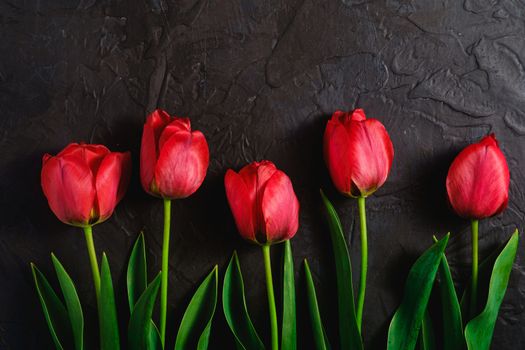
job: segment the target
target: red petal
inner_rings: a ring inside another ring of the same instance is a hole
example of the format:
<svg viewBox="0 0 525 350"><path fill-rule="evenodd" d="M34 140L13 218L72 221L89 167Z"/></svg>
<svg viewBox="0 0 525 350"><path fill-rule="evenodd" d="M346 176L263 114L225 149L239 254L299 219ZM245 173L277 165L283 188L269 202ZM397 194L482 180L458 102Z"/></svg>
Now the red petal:
<svg viewBox="0 0 525 350"><path fill-rule="evenodd" d="M157 144L161 134L164 129L172 120L172 119L166 111L159 109L157 109L150 114L147 118L145 124L149 126L153 130L154 134L154 138Z"/></svg>
<svg viewBox="0 0 525 350"><path fill-rule="evenodd" d="M271 177L277 169L273 163L264 159L263 161L259 162L253 162L246 166L242 168L239 172L251 194L251 198L255 198L256 194L264 187L266 183Z"/></svg>
<svg viewBox="0 0 525 350"><path fill-rule="evenodd" d="M161 134L158 142L159 148L162 149L166 141L172 136L176 133L180 132L191 133L191 129L190 122L188 118L179 118L175 117L171 123L165 127Z"/></svg>
<svg viewBox="0 0 525 350"><path fill-rule="evenodd" d="M265 230L267 241L273 243L278 242L292 238L298 230L299 214L299 203L293 189L292 183L288 177L284 172L277 170L268 181L265 187L262 202L262 211L266 228Z"/></svg>
<svg viewBox="0 0 525 350"><path fill-rule="evenodd" d="M364 110L362 109L356 109L352 112L351 119L353 121L362 121L366 120L366 116Z"/></svg>
<svg viewBox="0 0 525 350"><path fill-rule="evenodd" d="M394 153L393 146L389 136L383 125L377 120L368 118L365 122L351 122L347 127L350 144L349 151L349 162L351 169L351 174L352 182L357 188L361 195L369 195L383 185L387 178L391 167ZM354 195L359 195L354 189Z"/></svg>
<svg viewBox="0 0 525 350"><path fill-rule="evenodd" d="M154 193L152 188L152 184L154 177L155 169L160 150L158 145L161 134L164 129L172 120L168 113L161 109L157 109L150 114L147 118L143 130L141 146L140 171L141 183L145 191L151 194L158 195Z"/></svg>
<svg viewBox="0 0 525 350"><path fill-rule="evenodd" d="M155 180L160 194L164 197L174 199L181 198L185 198L194 193L200 186L205 178L209 160L209 152L207 143L203 133L196 131L190 134L179 132L172 135L164 144L161 150L155 169Z"/></svg>
<svg viewBox="0 0 525 350"><path fill-rule="evenodd" d="M264 189L268 181L277 170L275 166L272 162L265 160L258 162L253 162L241 169L239 173L246 185L251 200L254 204L253 211L254 222L256 234L265 234L266 227L262 212L262 200Z"/></svg>
<svg viewBox="0 0 525 350"><path fill-rule="evenodd" d="M350 152L350 143L346 129L338 120L339 119L333 119L328 122L324 135L324 157L334 185L341 193L349 195L351 194L351 168L349 150Z"/></svg>
<svg viewBox="0 0 525 350"><path fill-rule="evenodd" d="M43 165L50 159L54 157L53 156L47 153L45 154L44 154L42 162L42 166Z"/></svg>
<svg viewBox="0 0 525 350"><path fill-rule="evenodd" d="M255 204L251 197L251 193L248 189L244 180L240 175L230 169L226 172L225 179L225 185L226 195L239 232L243 238L254 241L256 241L254 223L255 219L253 215L254 212L253 208Z"/></svg>
<svg viewBox="0 0 525 350"><path fill-rule="evenodd" d="M123 153L113 152L106 156L102 162L96 177L96 184L98 208L99 221L102 221L108 218L113 212L116 205L122 197L128 185L130 176L130 163L131 161L129 153Z"/></svg>
<svg viewBox="0 0 525 350"><path fill-rule="evenodd" d="M51 209L59 219L65 223L83 225L88 223L93 206L95 195L93 176L89 168L76 156L67 156L48 158L43 166L41 174L41 183L44 193L47 198Z"/></svg>
<svg viewBox="0 0 525 350"><path fill-rule="evenodd" d="M96 175L101 162L106 155L110 153L108 148L102 145L92 144L81 144L71 143L57 155L57 157L70 156L74 156L79 158L83 160L91 170L94 175Z"/></svg>
<svg viewBox="0 0 525 350"><path fill-rule="evenodd" d="M473 219L481 219L495 215L505 209L508 203L508 192L510 177L507 162L494 137L492 135L485 138L479 143L468 146L458 155L451 165L447 177L446 185L450 203L458 214L463 217Z"/></svg>
<svg viewBox="0 0 525 350"><path fill-rule="evenodd" d="M149 193L152 191L151 187L154 176L155 168L157 160L157 156L155 135L154 131L152 127L148 122L144 125L141 144L140 163L140 173L141 183L145 191Z"/></svg>

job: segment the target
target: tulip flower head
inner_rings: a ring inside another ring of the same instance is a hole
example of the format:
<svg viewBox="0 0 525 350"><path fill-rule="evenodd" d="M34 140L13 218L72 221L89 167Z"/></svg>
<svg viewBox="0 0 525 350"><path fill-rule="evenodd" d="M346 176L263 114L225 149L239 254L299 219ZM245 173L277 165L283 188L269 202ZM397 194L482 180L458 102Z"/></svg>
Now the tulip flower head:
<svg viewBox="0 0 525 350"><path fill-rule="evenodd" d="M204 136L200 131L192 131L189 118L170 117L164 110L156 110L148 116L144 126L142 138L140 164L140 172L142 185L145 191L153 195L167 199L175 199L186 198L195 192L203 182L207 171L209 160L209 154L208 145Z"/></svg>
<svg viewBox="0 0 525 350"><path fill-rule="evenodd" d="M501 212L507 207L510 178L508 166L504 155L500 149L493 133L483 139L478 143L470 145L460 152L450 166L446 181L446 186L449 200L451 205L458 215L465 218L477 220L493 216Z"/></svg>
<svg viewBox="0 0 525 350"><path fill-rule="evenodd" d="M384 184L391 168L394 154L392 142L383 124L375 119L367 119L362 109L356 109L352 112L336 111L328 122L324 134L324 157L333 182L338 191L347 196L354 197L368 197Z"/></svg>
<svg viewBox="0 0 525 350"><path fill-rule="evenodd" d="M227 198L240 234L246 239L262 245L277 243L292 238L298 230L299 218L299 204L289 177L283 172L277 169L273 163L269 161L253 162L242 169L237 173L229 168L225 176L225 186Z"/></svg>
<svg viewBox="0 0 525 350"><path fill-rule="evenodd" d="M41 175L41 186L51 209L62 222L75 226L84 227L93 225L104 221L111 216L117 203L122 199L129 183L131 167L131 158L129 153L110 152L105 146L101 145L72 143L55 156L44 154Z"/></svg>

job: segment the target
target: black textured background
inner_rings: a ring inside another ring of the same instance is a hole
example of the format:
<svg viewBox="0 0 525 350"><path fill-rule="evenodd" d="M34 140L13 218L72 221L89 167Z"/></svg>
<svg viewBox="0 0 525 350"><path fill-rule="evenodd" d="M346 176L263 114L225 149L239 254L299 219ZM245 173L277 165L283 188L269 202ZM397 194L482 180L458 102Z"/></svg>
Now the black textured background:
<svg viewBox="0 0 525 350"><path fill-rule="evenodd" d="M194 128L202 130L209 141L211 157L209 173L201 189L189 199L174 203L170 281L170 332L173 337L186 304L198 284L215 263L223 270L234 248L239 251L252 317L266 344L269 336L261 251L238 238L224 195L223 176L228 167L238 168L253 160L270 159L290 175L301 203L301 226L293 244L300 296L304 285L301 260L309 257L317 284L323 317L333 346L337 345L333 264L327 233L320 213L319 186L325 188L337 207L350 241L355 277L359 268L359 239L356 235L356 202L335 194L322 159L322 136L327 119L335 109L365 108L368 115L382 121L391 135L396 152L392 172L385 186L368 200L370 268L363 332L369 349L384 349L389 320L398 304L409 266L431 242L432 234L453 233L447 252L457 282L464 281L468 273L469 249L468 223L455 217L447 207L444 186L447 167L460 149L490 132L496 132L511 169L510 206L504 214L481 223L481 255L505 240L516 226L522 230L525 207L525 147L525 2L521 0L331 0L235 0L213 1L119 0L0 1L0 269L0 349L46 349L52 345L31 278L29 262L33 261L54 281L49 254L53 250L71 273L93 326L95 302L83 236L79 230L59 223L48 208L38 183L43 152L55 153L71 141L102 143L114 150L132 150L134 170L131 188L111 219L94 228L97 250L107 252L121 298L120 320L126 322L124 267L131 245L141 228L145 230L151 273L160 268L162 203L142 192L138 178L138 157L142 124L147 113L160 106L173 114L190 116ZM522 243L494 336L493 349L525 349L525 312L524 247ZM219 308L212 333L212 349L232 349L231 338ZM311 335L303 298L299 297L300 349L310 349ZM279 265L281 248L274 247L274 262Z"/></svg>

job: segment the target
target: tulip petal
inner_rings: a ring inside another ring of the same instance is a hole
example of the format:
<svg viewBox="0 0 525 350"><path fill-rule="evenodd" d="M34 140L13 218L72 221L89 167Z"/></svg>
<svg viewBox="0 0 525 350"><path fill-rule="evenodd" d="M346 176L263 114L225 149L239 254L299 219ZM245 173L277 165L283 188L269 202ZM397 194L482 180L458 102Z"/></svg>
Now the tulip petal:
<svg viewBox="0 0 525 350"><path fill-rule="evenodd" d="M446 186L451 205L460 216L473 219L481 219L495 215L505 209L508 203L508 192L510 177L507 163L493 136L489 136L479 143L467 146L456 158L451 165L447 178Z"/></svg>
<svg viewBox="0 0 525 350"><path fill-rule="evenodd" d="M145 191L149 193L156 194L152 192L152 183L154 178L155 168L159 154L158 141L164 127L170 123L171 119L169 115L164 110L157 109L148 116L144 125L141 143L140 166L140 173L141 183Z"/></svg>
<svg viewBox="0 0 525 350"><path fill-rule="evenodd" d="M179 118L175 117L171 123L164 128L161 134L158 142L159 146L159 149L162 149L166 141L177 132L183 132L187 133L191 132L191 126L189 118Z"/></svg>
<svg viewBox="0 0 525 350"><path fill-rule="evenodd" d="M352 111L351 118L352 121L362 121L366 120L366 116L364 110L362 109L354 109L356 110Z"/></svg>
<svg viewBox="0 0 525 350"><path fill-rule="evenodd" d="M230 169L226 172L225 179L225 188L228 201L236 223L238 230L242 237L249 240L256 241L255 232L255 220L253 207L255 202L251 199L252 193L248 188L242 176Z"/></svg>
<svg viewBox="0 0 525 350"><path fill-rule="evenodd" d="M255 238L263 238L263 241L266 240L265 231L266 233L266 227L262 211L262 200L265 186L276 170L275 166L272 162L265 160L258 162L254 162L246 166L239 171L239 173L246 185L252 205L254 225L254 229L257 235L259 234L263 236Z"/></svg>
<svg viewBox="0 0 525 350"><path fill-rule="evenodd" d="M143 131L141 144L140 163L140 173L141 183L143 188L146 192L151 193L152 191L151 187L154 176L155 168L157 160L157 154L156 147L155 134L153 129L150 124L146 123L144 126Z"/></svg>
<svg viewBox="0 0 525 350"><path fill-rule="evenodd" d="M335 117L328 121L324 136L324 157L330 174L335 187L342 193L349 195L351 194L352 175L351 173L352 167L350 161L350 141L346 130L336 117Z"/></svg>
<svg viewBox="0 0 525 350"><path fill-rule="evenodd" d="M154 132L154 137L157 142L160 138L160 136L165 127L172 121L172 119L167 112L161 109L157 109L150 114L147 118L146 123Z"/></svg>
<svg viewBox="0 0 525 350"><path fill-rule="evenodd" d="M203 134L197 130L192 133L178 132L172 135L164 144L161 150L155 169L155 180L160 194L164 197L174 199L185 198L194 193L202 183L206 175L209 161L209 152L207 143Z"/></svg>
<svg viewBox="0 0 525 350"><path fill-rule="evenodd" d="M47 157L43 166L41 174L41 183L43 191L48 200L49 206L58 218L65 223L70 224L78 224L83 225L89 222L95 196L95 190L92 172L88 167L78 156L71 155L67 155L62 157Z"/></svg>
<svg viewBox="0 0 525 350"><path fill-rule="evenodd" d="M276 170L270 179L267 181L262 198L262 212L266 228L267 242L278 242L292 238L298 230L299 203L293 189L292 183L286 174L280 170Z"/></svg>
<svg viewBox="0 0 525 350"><path fill-rule="evenodd" d="M393 146L389 136L384 126L377 120L371 118L361 122L350 122L347 127L350 145L349 152L352 182L357 188L352 191L354 195L362 195L367 196L383 185L387 178L391 167L394 153Z"/></svg>
<svg viewBox="0 0 525 350"><path fill-rule="evenodd" d="M102 221L109 217L113 212L116 205L123 196L129 183L131 166L131 158L129 152L124 153L112 152L105 157L102 162L96 175L96 183L98 210L99 220Z"/></svg>
<svg viewBox="0 0 525 350"><path fill-rule="evenodd" d="M93 174L96 174L101 163L105 156L111 152L106 146L95 144L79 144L73 143L65 147L56 157L70 156L74 156L78 157L84 161L91 170Z"/></svg>
<svg viewBox="0 0 525 350"><path fill-rule="evenodd" d="M250 192L250 197L254 202L257 195L257 193L262 191L267 182L272 176L277 169L273 163L269 161L264 160L260 162L254 162L242 168L239 172L242 178Z"/></svg>

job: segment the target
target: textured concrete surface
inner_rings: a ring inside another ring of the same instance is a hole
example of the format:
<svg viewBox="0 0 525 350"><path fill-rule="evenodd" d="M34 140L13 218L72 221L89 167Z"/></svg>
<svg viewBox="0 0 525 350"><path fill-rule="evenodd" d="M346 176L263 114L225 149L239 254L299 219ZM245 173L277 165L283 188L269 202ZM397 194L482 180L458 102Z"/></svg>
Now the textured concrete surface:
<svg viewBox="0 0 525 350"><path fill-rule="evenodd" d="M173 232L170 267L170 332L173 337L185 307L196 286L215 263L223 269L234 248L239 250L252 319L267 344L269 337L261 251L238 239L223 191L223 175L228 167L237 169L250 160L271 159L291 176L302 206L300 230L293 242L299 291L303 289L301 261L308 256L317 283L322 314L333 346L337 344L332 257L326 229L320 213L319 187L325 188L341 215L357 275L359 264L359 239L356 233L356 202L342 198L332 188L321 156L322 135L327 118L336 109L365 108L369 116L382 120L392 137L396 153L391 175L385 186L368 201L370 268L364 323L365 340L369 349L383 349L389 320L398 304L409 266L430 243L433 234L453 233L447 253L459 288L468 275L469 247L468 223L455 217L447 207L444 184L447 167L460 149L490 132L495 132L511 167L510 206L504 214L481 223L481 255L504 241L517 226L522 231L525 209L525 64L525 2L521 0L383 0L283 0L166 1L29 0L0 2L0 206L0 349L50 349L51 342L32 283L29 266L31 260L52 278L50 252L55 251L75 280L89 320L94 324L95 307L83 237L79 230L63 225L52 215L40 190L39 177L42 153L58 151L70 141L102 142L114 150L132 150L135 171L130 190L112 218L94 229L97 250L107 252L120 296L120 320L125 328L126 317L124 265L138 231L145 230L151 273L160 269L162 203L141 191L137 175L141 129L146 113L159 106L171 113L190 116L194 127L204 132L210 144L211 162L207 180L195 196L173 204ZM493 349L525 349L525 287L524 246L522 242L495 332ZM233 348L220 308L213 327L212 349ZM299 298L300 349L310 349L311 339L302 292ZM272 249L277 267L282 249Z"/></svg>

